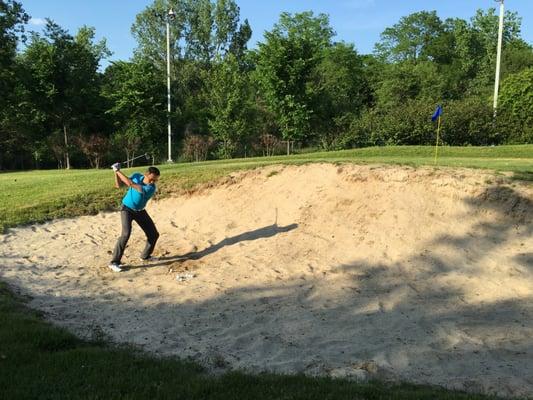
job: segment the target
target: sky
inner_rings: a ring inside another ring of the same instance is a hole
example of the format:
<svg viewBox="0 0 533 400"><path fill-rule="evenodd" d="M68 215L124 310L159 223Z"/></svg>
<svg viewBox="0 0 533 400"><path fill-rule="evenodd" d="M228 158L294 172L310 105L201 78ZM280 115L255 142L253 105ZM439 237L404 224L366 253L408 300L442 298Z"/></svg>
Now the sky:
<svg viewBox="0 0 533 400"><path fill-rule="evenodd" d="M262 41L264 32L269 31L278 20L281 12L294 12L310 11L329 14L330 24L337 34L334 40L352 43L361 54L371 53L383 30L399 21L401 17L422 10L436 10L440 18L457 17L469 20L479 8L486 9L500 5L493 0L327 0L236 0L240 10L241 20L248 19L254 33L248 47L253 48ZM132 56L136 43L130 32L135 16L150 4L152 0L19 0L32 19L28 29L39 31L45 23L44 18L50 18L73 34L83 25L95 26L97 40L105 37L109 48L113 53L109 60L104 61L102 67L114 60L127 60ZM522 18L522 36L528 43L533 44L533 0L506 0L505 5L508 10L517 11Z"/></svg>

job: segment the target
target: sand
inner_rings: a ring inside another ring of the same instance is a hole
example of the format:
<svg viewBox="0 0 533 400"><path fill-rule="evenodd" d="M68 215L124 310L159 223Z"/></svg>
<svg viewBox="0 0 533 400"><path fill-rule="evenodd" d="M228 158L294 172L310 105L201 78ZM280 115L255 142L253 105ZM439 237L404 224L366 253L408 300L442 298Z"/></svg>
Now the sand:
<svg viewBox="0 0 533 400"><path fill-rule="evenodd" d="M182 196L150 202L148 208L161 234L155 255L162 259L148 264L137 261L145 242L141 229L135 226L124 260L131 268L123 273L113 273L106 267L120 228L118 211L12 229L0 237L0 279L31 298L29 306L43 311L49 320L82 336L104 335L116 342L134 344L156 354L194 359L214 371L238 369L254 373L266 371L364 379L398 380L510 396L533 396L533 186L479 170L315 164L303 166L276 166L234 174L215 185Z"/></svg>

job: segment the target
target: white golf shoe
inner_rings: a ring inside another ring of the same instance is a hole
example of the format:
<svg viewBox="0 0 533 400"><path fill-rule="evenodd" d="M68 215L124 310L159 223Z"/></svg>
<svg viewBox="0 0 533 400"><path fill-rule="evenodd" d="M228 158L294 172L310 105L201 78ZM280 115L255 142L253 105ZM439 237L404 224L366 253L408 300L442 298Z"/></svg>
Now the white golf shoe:
<svg viewBox="0 0 533 400"><path fill-rule="evenodd" d="M123 270L120 264L116 263L110 263L108 266L112 271L117 272L122 272Z"/></svg>

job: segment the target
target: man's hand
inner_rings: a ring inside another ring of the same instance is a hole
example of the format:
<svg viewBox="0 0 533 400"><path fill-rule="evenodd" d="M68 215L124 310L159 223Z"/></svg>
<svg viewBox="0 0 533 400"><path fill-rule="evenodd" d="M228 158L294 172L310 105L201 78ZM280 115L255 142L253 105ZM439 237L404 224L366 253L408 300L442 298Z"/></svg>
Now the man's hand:
<svg viewBox="0 0 533 400"><path fill-rule="evenodd" d="M119 185L122 183L127 186L132 188L141 193L143 192L142 187L140 184L135 183L129 178L122 173L119 168L120 168L120 164L116 162L112 167L115 172L115 180ZM117 168L119 169L114 169ZM118 168L117 165L118 164Z"/></svg>

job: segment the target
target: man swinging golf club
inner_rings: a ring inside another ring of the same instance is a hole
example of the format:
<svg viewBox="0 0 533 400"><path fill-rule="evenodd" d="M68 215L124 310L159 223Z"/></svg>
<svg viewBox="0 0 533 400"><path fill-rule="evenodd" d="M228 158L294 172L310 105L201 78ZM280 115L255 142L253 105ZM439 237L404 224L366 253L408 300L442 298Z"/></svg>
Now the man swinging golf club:
<svg viewBox="0 0 533 400"><path fill-rule="evenodd" d="M146 245L140 256L141 260L146 261L155 260L152 256L159 234L153 221L144 208L149 200L154 194L156 190L156 184L160 176L160 171L155 167L149 167L145 174L135 173L129 178L120 171L120 162L112 165L115 175L115 185L118 189L121 185L126 185L128 189L122 200L121 216L122 232L116 244L110 264L109 268L115 272L122 272L121 260L131 233L132 221L136 221L146 235L147 239Z"/></svg>

